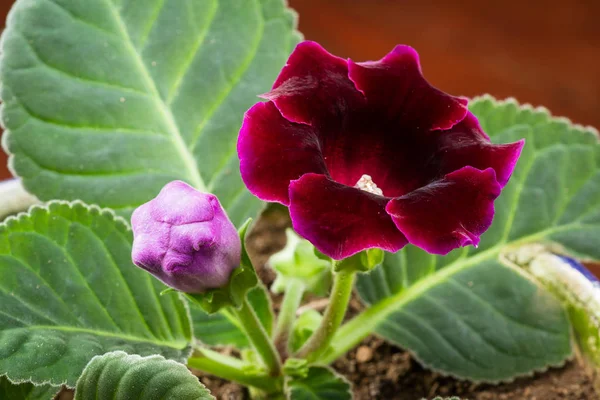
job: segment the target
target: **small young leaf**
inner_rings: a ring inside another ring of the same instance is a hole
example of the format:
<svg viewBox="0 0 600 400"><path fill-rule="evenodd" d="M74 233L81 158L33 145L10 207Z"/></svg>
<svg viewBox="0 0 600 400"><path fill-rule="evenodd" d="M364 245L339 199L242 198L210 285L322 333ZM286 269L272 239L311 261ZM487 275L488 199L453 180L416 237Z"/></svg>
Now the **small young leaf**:
<svg viewBox="0 0 600 400"><path fill-rule="evenodd" d="M290 227L286 231L287 242L284 248L270 257L267 264L276 271L277 276L271 288L274 293L283 293L286 289L291 279L302 283L306 291L321 296L326 295L330 289L332 277L331 274L331 268L332 262L330 258L324 259L320 258L315 252L316 248L308 241L299 237Z"/></svg>
<svg viewBox="0 0 600 400"><path fill-rule="evenodd" d="M215 400L212 395L184 365L157 355L142 357L138 355L130 355L121 351L114 351L101 356L94 357L89 363L78 380L75 392L75 400L93 400L97 399L128 400L132 399L147 400L167 400L171 399L186 400Z"/></svg>
<svg viewBox="0 0 600 400"><path fill-rule="evenodd" d="M360 276L357 284L362 298L387 317L377 321L376 331L389 340L409 350L428 367L471 380L494 381L505 380L562 363L572 352L569 321L562 305L556 298L504 262L502 255L510 249L533 243L551 244L570 254L591 260L600 260L600 146L596 130L575 125L564 119L552 118L546 110L522 106L513 101L498 102L486 96L471 102L470 107L493 142L504 143L526 138L525 147L511 179L495 203L494 223L483 236L478 248L468 247L456 250L444 257L434 256L409 245L394 255L386 255L384 264L369 274Z"/></svg>
<svg viewBox="0 0 600 400"><path fill-rule="evenodd" d="M282 369L284 375L296 379L305 379L309 373L310 367L306 359L288 358L285 362Z"/></svg>
<svg viewBox="0 0 600 400"><path fill-rule="evenodd" d="M4 376L0 376L0 399L13 400L51 400L61 389L60 387L48 385L44 385L36 386L29 382L25 382L17 384L16 383L12 383Z"/></svg>
<svg viewBox="0 0 600 400"><path fill-rule="evenodd" d="M342 260L335 261L334 266L334 270L337 272L343 270L351 270L359 272L367 272L382 264L385 253L383 250L376 248L364 250L352 256Z"/></svg>
<svg viewBox="0 0 600 400"><path fill-rule="evenodd" d="M245 189L240 176L236 147L236 139L244 113L256 100L256 95L267 91L299 38L295 31L296 19L283 0L199 0L184 2L173 0L120 1L105 0L18 0L10 14L2 40L0 73L3 122L7 131L4 138L12 170L23 179L25 187L42 200L77 199L115 209L120 215L127 216L137 206L153 198L167 182L182 179L200 190L216 194L236 225L255 215L262 203Z"/></svg>
<svg viewBox="0 0 600 400"><path fill-rule="evenodd" d="M190 352L191 328L188 313L184 304L176 294L158 295L166 287L146 272L134 266L131 261L132 235L124 220L115 217L112 211L87 206L82 203L51 202L47 207L33 207L30 212L7 220L0 227L0 302L2 309L0 316L0 372L15 381L28 380L36 383L73 386L89 360L96 355L117 349L126 350L144 355L157 354L180 361L185 361Z"/></svg>
<svg viewBox="0 0 600 400"><path fill-rule="evenodd" d="M246 348L251 346L239 325L239 322L234 314L226 310L211 314L206 313L200 306L193 302L190 302L190 308L194 329L195 337L203 343L210 346L227 345L231 345L240 348ZM269 296L264 287L260 284L248 292L248 299L266 331L270 335L273 329L273 322L274 318Z"/></svg>
<svg viewBox="0 0 600 400"><path fill-rule="evenodd" d="M309 368L308 375L304 378L288 379L286 383L286 395L289 400L348 400L353 398L350 383L330 369L325 367L314 366Z"/></svg>
<svg viewBox="0 0 600 400"><path fill-rule="evenodd" d="M305 342L309 339L312 334L318 327L322 321L323 317L317 310L309 309L301 314L296 320L293 328L290 346L292 351L295 352L299 350Z"/></svg>

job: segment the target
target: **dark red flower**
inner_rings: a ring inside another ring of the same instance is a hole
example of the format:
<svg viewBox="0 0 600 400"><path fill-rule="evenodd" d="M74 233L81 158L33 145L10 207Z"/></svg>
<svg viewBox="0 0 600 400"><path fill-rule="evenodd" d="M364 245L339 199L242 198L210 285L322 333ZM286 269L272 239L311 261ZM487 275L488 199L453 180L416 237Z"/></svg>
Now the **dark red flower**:
<svg viewBox="0 0 600 400"><path fill-rule="evenodd" d="M271 92L263 96L270 101L256 104L246 113L238 142L242 178L250 191L263 200L279 202L289 207L295 230L314 244L319 250L335 259L341 259L374 246L394 253L409 242L431 253L444 254L455 248L469 244L477 245L481 234L490 226L494 213L493 202L509 179L517 161L524 142L500 145L492 144L474 116L467 110L467 99L450 96L433 87L423 78L417 53L409 46L398 46L380 61L359 63L335 57L313 42L303 42L297 46L276 81Z"/></svg>

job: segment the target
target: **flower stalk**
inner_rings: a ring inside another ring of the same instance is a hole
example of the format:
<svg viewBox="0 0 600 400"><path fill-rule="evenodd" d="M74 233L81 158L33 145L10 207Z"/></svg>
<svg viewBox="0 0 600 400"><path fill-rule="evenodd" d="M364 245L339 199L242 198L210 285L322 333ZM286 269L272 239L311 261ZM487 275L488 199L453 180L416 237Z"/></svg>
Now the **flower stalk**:
<svg viewBox="0 0 600 400"><path fill-rule="evenodd" d="M269 376L278 376L281 372L281 361L273 343L270 339L253 309L245 297L240 308L232 308L241 323L241 327L244 332L265 365Z"/></svg>
<svg viewBox="0 0 600 400"><path fill-rule="evenodd" d="M305 358L309 361L315 361L327 350L337 330L340 326L346 313L352 292L356 274L356 271L349 269L342 269L335 274L333 287L330 296L330 300L322 321L318 328L297 353L296 357L301 358Z"/></svg>
<svg viewBox="0 0 600 400"><path fill-rule="evenodd" d="M290 279L286 286L285 292L278 318L273 338L273 342L275 343L275 347L279 350L280 354L287 354L289 343L290 335L292 331L296 316L296 313L299 307L305 290L305 286L300 280L294 279Z"/></svg>
<svg viewBox="0 0 600 400"><path fill-rule="evenodd" d="M204 348L200 348L195 350L192 356L188 361L188 366L221 378L226 380L233 381L265 391L269 393L281 390L282 384L281 379L274 379L270 376L265 374L261 375L251 374L245 373L244 361Z"/></svg>

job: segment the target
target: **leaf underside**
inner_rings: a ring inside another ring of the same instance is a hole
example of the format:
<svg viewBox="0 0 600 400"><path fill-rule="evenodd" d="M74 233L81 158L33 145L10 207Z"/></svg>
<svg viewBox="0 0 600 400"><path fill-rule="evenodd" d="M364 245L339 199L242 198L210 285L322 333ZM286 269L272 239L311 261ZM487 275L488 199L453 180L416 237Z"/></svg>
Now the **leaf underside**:
<svg viewBox="0 0 600 400"><path fill-rule="evenodd" d="M455 250L445 257L431 255L410 245L396 254L387 254L383 266L359 278L358 285L360 294L367 303L386 309L390 314L378 324L376 331L387 339L409 350L425 365L441 372L475 380L500 381L562 363L571 353L569 324L564 309L558 300L502 261L504 251L529 243L549 244L572 255L600 261L600 148L596 130L574 125L565 119L552 118L545 109L522 106L511 100L499 102L487 96L472 101L470 107L494 143L506 143L526 138L525 147L511 180L495 203L496 214L492 226L483 236L479 248L469 247Z"/></svg>
<svg viewBox="0 0 600 400"><path fill-rule="evenodd" d="M184 365L158 356L141 357L137 355L129 355L121 351L115 351L92 359L77 382L75 394L75 400L92 400L101 399L124 400L136 399L151 400L167 400L171 399L186 400L215 400L212 395Z"/></svg>
<svg viewBox="0 0 600 400"><path fill-rule="evenodd" d="M184 362L190 353L191 328L187 309L177 294L158 295L166 287L146 272L131 264L132 235L124 221L113 216L112 212L78 203L52 202L46 208L34 207L30 212L8 220L0 226L0 327L0 373L5 373L13 381L31 381L35 383L67 384L72 387L88 362L93 356L116 350L122 350L143 355L160 354L168 358Z"/></svg>
<svg viewBox="0 0 600 400"><path fill-rule="evenodd" d="M119 215L128 216L134 208L154 197L163 185L175 179L187 181L198 189L216 194L236 225L255 215L261 203L245 189L240 177L236 148L236 139L244 111L257 101L256 95L267 91L300 36L295 30L296 18L281 0L85 0L18 0L8 19L2 42L0 74L3 123L7 131L4 144L10 156L10 165L14 173L22 178L27 189L43 200L59 199L80 200L116 210Z"/></svg>
<svg viewBox="0 0 600 400"><path fill-rule="evenodd" d="M46 385L35 386L31 383L27 382L17 384L11 383L5 376L0 378L0 399L15 400L51 400L59 392L61 388L56 386Z"/></svg>

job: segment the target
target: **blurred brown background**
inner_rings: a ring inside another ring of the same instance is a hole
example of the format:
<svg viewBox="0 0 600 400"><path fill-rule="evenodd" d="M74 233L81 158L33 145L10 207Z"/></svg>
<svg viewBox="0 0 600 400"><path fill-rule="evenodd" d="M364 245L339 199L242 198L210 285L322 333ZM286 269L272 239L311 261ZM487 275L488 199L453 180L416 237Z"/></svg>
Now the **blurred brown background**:
<svg viewBox="0 0 600 400"><path fill-rule="evenodd" d="M600 0L553 0L539 1L506 0L499 2L472 0L451 1L403 0L288 0L300 15L300 29L307 39L319 41L332 53L358 61L380 58L396 44L408 44L419 50L425 76L434 85L452 94L472 96L487 92L499 98L512 96L523 102L546 106L556 115L566 116L579 123L600 126ZM2 25L13 0L0 0L0 18ZM0 156L0 179L9 176L3 152Z"/></svg>

